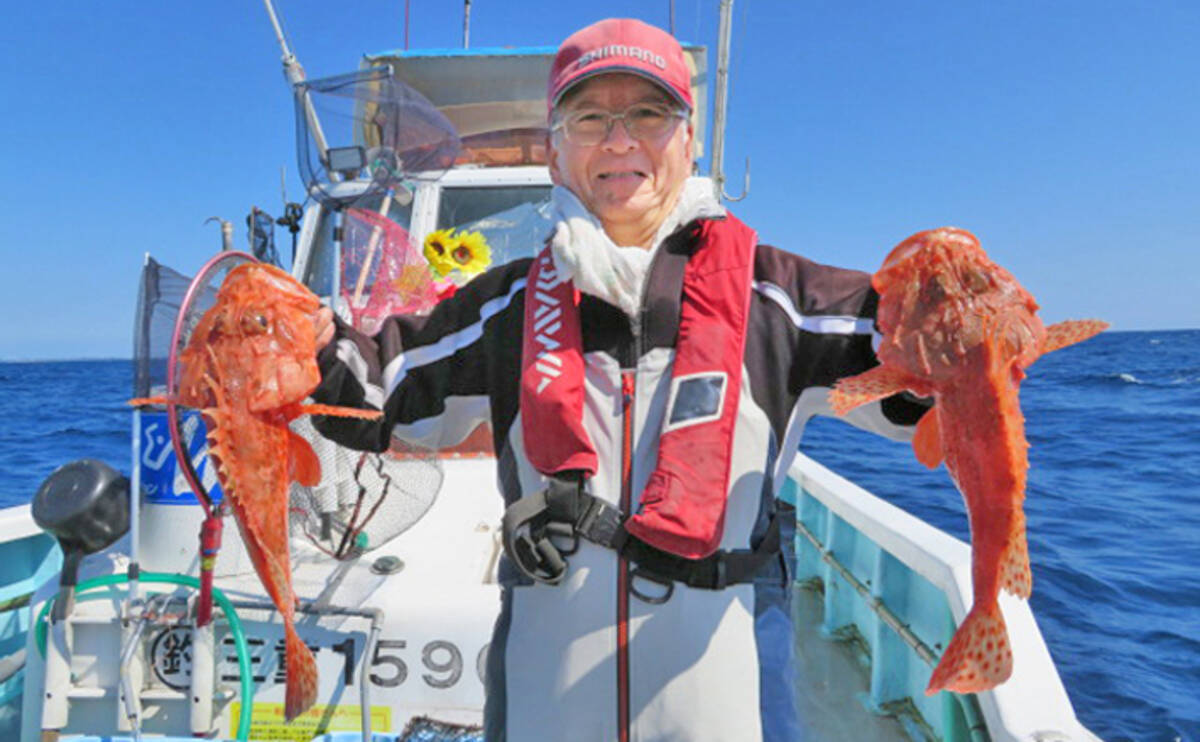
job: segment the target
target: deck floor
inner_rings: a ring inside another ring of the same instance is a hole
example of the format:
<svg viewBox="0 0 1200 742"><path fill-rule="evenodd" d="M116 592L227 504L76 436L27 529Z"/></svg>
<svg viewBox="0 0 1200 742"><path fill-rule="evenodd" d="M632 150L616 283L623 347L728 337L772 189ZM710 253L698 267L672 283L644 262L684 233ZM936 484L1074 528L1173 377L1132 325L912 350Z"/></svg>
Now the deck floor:
<svg viewBox="0 0 1200 742"><path fill-rule="evenodd" d="M803 742L844 742L848 740L869 740L883 742L908 742L909 738L895 719L871 713L865 705L869 684L869 674L846 647L821 635L823 608L821 596L817 592L797 586L794 592L793 607L796 641L798 713L806 734L802 738Z"/></svg>

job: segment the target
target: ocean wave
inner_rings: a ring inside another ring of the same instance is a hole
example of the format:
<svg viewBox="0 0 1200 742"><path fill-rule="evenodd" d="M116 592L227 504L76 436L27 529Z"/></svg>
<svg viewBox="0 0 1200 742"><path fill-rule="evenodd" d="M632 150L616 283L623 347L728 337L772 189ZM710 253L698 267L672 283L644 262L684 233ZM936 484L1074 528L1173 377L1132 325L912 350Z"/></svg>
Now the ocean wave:
<svg viewBox="0 0 1200 742"><path fill-rule="evenodd" d="M1110 389L1177 389L1182 386L1200 385L1200 374L1193 369L1146 369L1138 370L1115 371L1104 373L1084 373L1062 374L1050 379L1032 376L1022 386L1023 392L1029 389L1038 392L1045 392L1052 389L1059 393L1067 392L1072 387L1092 390L1105 388Z"/></svg>
<svg viewBox="0 0 1200 742"><path fill-rule="evenodd" d="M62 428L53 428L37 432L26 436L31 438L50 439L61 437L69 437L82 436L102 438L123 444L128 442L130 433L126 428L85 428L70 426Z"/></svg>

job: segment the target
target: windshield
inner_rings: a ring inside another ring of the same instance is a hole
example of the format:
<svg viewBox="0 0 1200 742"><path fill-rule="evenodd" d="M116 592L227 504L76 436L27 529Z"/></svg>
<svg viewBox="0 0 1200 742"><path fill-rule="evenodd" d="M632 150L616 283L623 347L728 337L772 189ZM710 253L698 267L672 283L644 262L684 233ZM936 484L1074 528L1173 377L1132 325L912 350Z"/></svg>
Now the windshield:
<svg viewBox="0 0 1200 742"><path fill-rule="evenodd" d="M456 233L481 232L490 250L491 265L500 265L518 258L531 256L544 245L552 230L549 204L551 185L530 185L526 186L448 187L442 190L435 229L453 229Z"/></svg>
<svg viewBox="0 0 1200 742"><path fill-rule="evenodd" d="M335 275L335 251L333 247L333 229L335 220L333 212L323 209L313 242L313 249L300 280L319 296L329 296L333 294L333 283ZM406 232L410 227L412 216L412 201L403 204L391 199L386 212L387 219ZM357 201L352 208L365 210L378 214L384 204L385 194L377 192L365 196Z"/></svg>
<svg viewBox="0 0 1200 742"><path fill-rule="evenodd" d="M437 230L457 239L470 234L487 247L486 268L535 254L545 243L554 228L550 213L550 184L548 185L445 186L424 192L423 199L437 193L439 200L435 209L392 201L386 210L387 222L381 238L375 235L381 220L376 217L383 209L384 194L370 194L343 211L343 238L341 266L335 263L333 228L335 221L332 211L322 210L301 280L321 297L333 296L335 279L340 283L339 294L352 306L365 305L365 297L376 293L374 285L381 278L386 284L398 278L380 260L384 247L392 246L392 252L403 253L401 263L426 266L422 248ZM454 272L447 276L430 273L435 281L449 280L460 285L474 275ZM395 311L416 311L400 305L390 307Z"/></svg>

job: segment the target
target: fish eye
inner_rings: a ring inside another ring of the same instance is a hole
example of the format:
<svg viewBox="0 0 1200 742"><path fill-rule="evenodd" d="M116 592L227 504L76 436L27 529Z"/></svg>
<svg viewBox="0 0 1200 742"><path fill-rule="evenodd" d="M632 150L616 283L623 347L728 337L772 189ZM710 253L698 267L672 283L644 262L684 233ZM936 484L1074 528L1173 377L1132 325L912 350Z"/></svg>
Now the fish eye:
<svg viewBox="0 0 1200 742"><path fill-rule="evenodd" d="M260 313L243 315L241 322L241 329L242 333L249 335L263 334L269 329L269 324L265 315Z"/></svg>
<svg viewBox="0 0 1200 742"><path fill-rule="evenodd" d="M972 267L967 270L965 275L966 283L974 293L982 293L992 286L989 279L980 269Z"/></svg>

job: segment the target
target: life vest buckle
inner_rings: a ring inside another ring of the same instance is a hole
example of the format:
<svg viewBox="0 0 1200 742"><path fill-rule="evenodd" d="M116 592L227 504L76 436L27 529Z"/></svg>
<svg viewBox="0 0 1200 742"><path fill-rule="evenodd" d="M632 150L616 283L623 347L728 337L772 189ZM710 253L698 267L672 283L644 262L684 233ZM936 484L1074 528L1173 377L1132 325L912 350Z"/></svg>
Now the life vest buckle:
<svg viewBox="0 0 1200 742"><path fill-rule="evenodd" d="M522 498L506 509L502 524L502 540L506 554L523 574L537 582L557 585L564 578L567 565L565 557L577 553L581 538L618 550L625 539L621 526L624 519L619 509L583 493L583 478L551 477L545 489Z"/></svg>
<svg viewBox="0 0 1200 742"><path fill-rule="evenodd" d="M502 521L502 544L508 557L524 575L536 582L548 584L559 584L565 576L567 564L561 552L552 540L558 533L547 533L548 516L545 490L522 498L507 508Z"/></svg>
<svg viewBox="0 0 1200 742"><path fill-rule="evenodd" d="M652 571L640 565L635 565L630 571L629 592L647 604L658 605L667 603L673 595L675 582L671 579L658 576ZM665 592L660 595L651 595L641 590L636 581L640 579L651 582L664 588Z"/></svg>
<svg viewBox="0 0 1200 742"><path fill-rule="evenodd" d="M551 477L546 488L521 498L506 508L502 524L502 541L505 552L521 573L536 582L555 585L563 582L568 564L565 558L577 552L582 539L610 549L633 564L630 575L663 586L666 593L655 596L630 585L631 592L646 603L661 604L671 599L676 581L697 589L721 590L731 585L752 582L761 568L780 553L781 539L778 513L772 516L759 543L750 550L719 550L702 559L692 560L664 552L629 534L624 527L626 516L617 508L586 492L583 478Z"/></svg>

